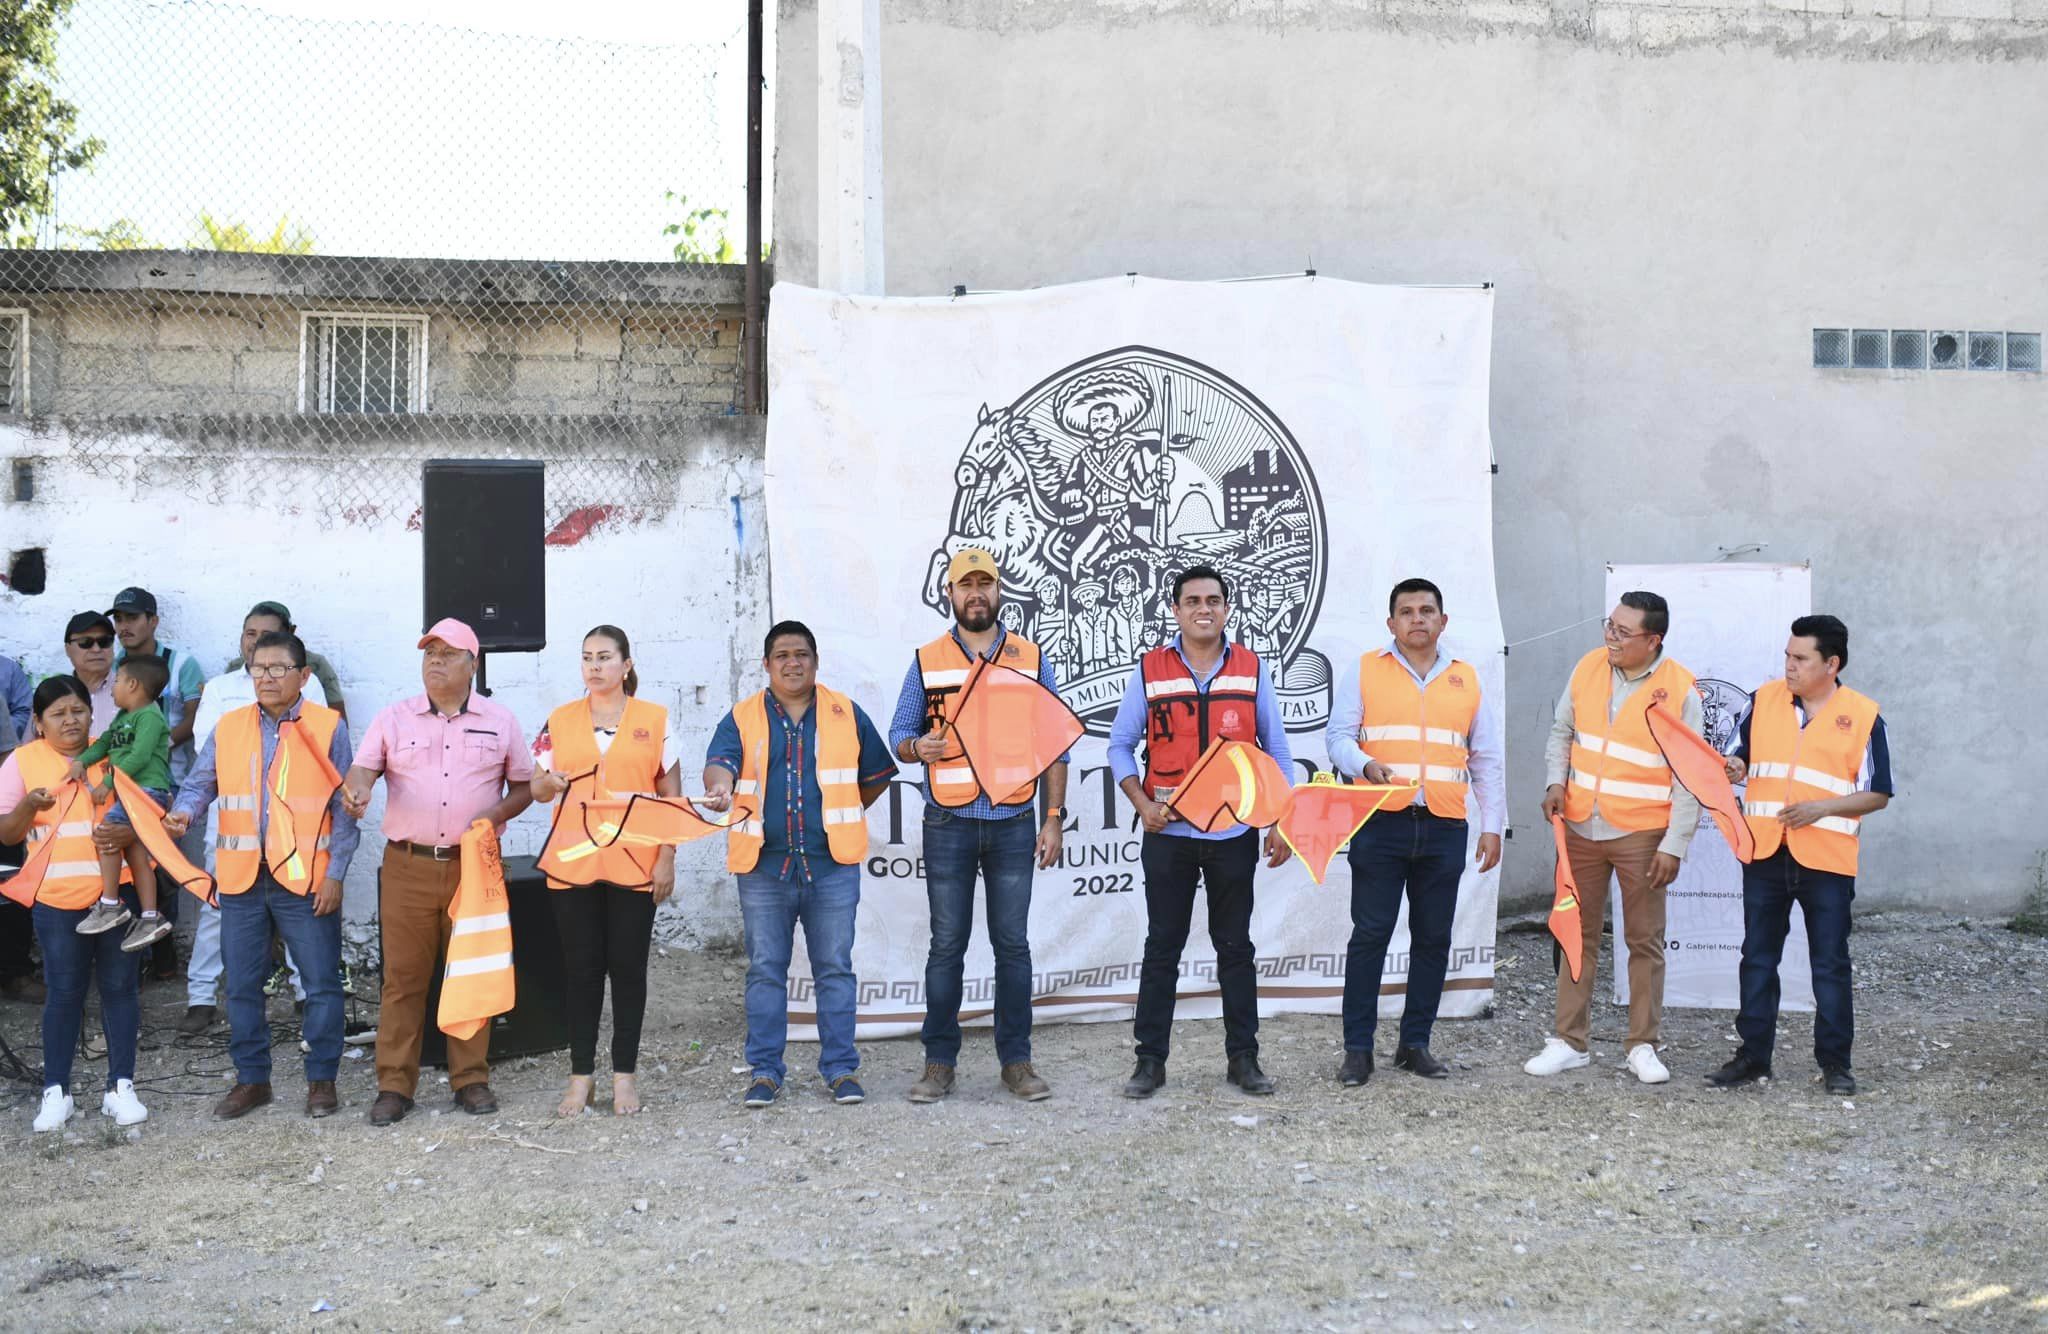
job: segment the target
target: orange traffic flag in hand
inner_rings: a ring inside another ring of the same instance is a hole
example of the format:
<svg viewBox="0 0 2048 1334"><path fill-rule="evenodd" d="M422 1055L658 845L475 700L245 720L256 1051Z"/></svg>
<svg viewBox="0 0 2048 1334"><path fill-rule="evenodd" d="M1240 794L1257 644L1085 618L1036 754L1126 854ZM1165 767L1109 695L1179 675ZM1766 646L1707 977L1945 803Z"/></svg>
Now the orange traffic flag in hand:
<svg viewBox="0 0 2048 1334"><path fill-rule="evenodd" d="M56 815L48 827L51 832L36 842L20 870L0 887L0 894L25 908L32 908L51 864L53 853L61 832L80 823L90 826L95 823L93 806L86 784L68 782L59 786L54 793Z"/></svg>
<svg viewBox="0 0 2048 1334"><path fill-rule="evenodd" d="M551 865L542 869L571 868L574 864L615 846L636 850L650 850L665 846L677 846L724 830L739 819L738 811L724 823L706 820L686 798L635 794L620 798L601 798L575 803L582 820L584 839L550 854ZM556 810L558 823L570 808L566 801Z"/></svg>
<svg viewBox="0 0 2048 1334"><path fill-rule="evenodd" d="M1750 864L1755 852L1754 837L1726 772L1726 759L1708 742L1660 704L1651 705L1646 716L1649 729L1679 783L1711 813L1739 863Z"/></svg>
<svg viewBox="0 0 2048 1334"><path fill-rule="evenodd" d="M1289 807L1276 826L1283 840L1302 861L1316 884L1322 885L1329 865L1339 851L1394 792L1409 790L1414 784L1380 785L1340 783L1332 773L1318 772L1309 784L1294 789Z"/></svg>
<svg viewBox="0 0 2048 1334"><path fill-rule="evenodd" d="M1215 833L1236 823L1265 828L1275 824L1286 814L1294 789L1277 762L1257 746L1244 742L1217 738L1196 761L1167 804L1174 814L1205 833Z"/></svg>
<svg viewBox="0 0 2048 1334"><path fill-rule="evenodd" d="M1565 831L1561 815L1551 817L1556 851L1556 864L1554 874L1555 896L1548 918L1549 930L1562 949L1572 982L1578 982L1582 974L1583 936L1578 890L1566 850Z"/></svg>
<svg viewBox="0 0 2048 1334"><path fill-rule="evenodd" d="M978 659L962 689L952 722L953 731L982 790L1003 805L1031 799L1040 775L1061 759L1086 730L1078 717L1059 696L1033 677L985 659Z"/></svg>
<svg viewBox="0 0 2048 1334"><path fill-rule="evenodd" d="M343 781L327 754L311 742L297 721L282 722L267 781L270 810L264 833L264 859L279 884L297 895L313 893L312 867L315 852L330 835L332 797Z"/></svg>
<svg viewBox="0 0 2048 1334"><path fill-rule="evenodd" d="M475 1036L495 1016L512 1010L516 1000L509 904L497 834L491 822L479 818L460 839L460 880L447 912L452 922L436 1022L442 1033L459 1040Z"/></svg>
<svg viewBox="0 0 2048 1334"><path fill-rule="evenodd" d="M209 905L218 907L218 898L213 877L187 859L162 823L164 812L149 795L126 774L118 769L113 770L114 787L135 833L160 870L169 873L181 887Z"/></svg>

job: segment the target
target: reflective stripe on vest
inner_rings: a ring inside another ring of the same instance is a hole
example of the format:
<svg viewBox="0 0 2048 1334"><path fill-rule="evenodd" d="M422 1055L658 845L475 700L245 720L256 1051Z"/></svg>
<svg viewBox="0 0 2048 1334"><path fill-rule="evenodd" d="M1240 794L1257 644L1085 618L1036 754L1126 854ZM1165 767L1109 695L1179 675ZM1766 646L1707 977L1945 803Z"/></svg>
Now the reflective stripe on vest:
<svg viewBox="0 0 2048 1334"><path fill-rule="evenodd" d="M1169 644L1148 650L1140 659L1140 673L1147 696L1144 789L1154 800L1167 801L1215 737L1257 744L1257 690L1259 658L1243 644L1231 643L1207 691L1203 691L1179 650Z"/></svg>
<svg viewBox="0 0 2048 1334"><path fill-rule="evenodd" d="M559 800L550 834L537 862L552 889L603 882L638 889L650 888L658 849L603 845L592 851L583 845L603 840L591 837L600 822L589 816L584 803L638 794L654 795L663 772L663 740L669 725L665 708L629 696L609 748L599 752L587 696L553 710L547 722L555 771L570 784ZM579 852L586 854L563 861L562 853Z"/></svg>
<svg viewBox="0 0 2048 1334"><path fill-rule="evenodd" d="M447 910L451 923L436 1023L443 1033L462 1041L482 1032L492 1017L514 1008L515 979L509 902L495 827L487 820L474 821L460 840L460 879Z"/></svg>
<svg viewBox="0 0 2048 1334"><path fill-rule="evenodd" d="M950 632L919 648L917 656L926 704L924 731L929 734L933 720L952 721L961 690L973 665L970 658ZM955 737L949 731L945 752L926 766L926 778L932 801L950 809L968 806L984 794ZM1040 671L1040 650L1035 644L1014 633L1005 633L996 662L1036 680ZM1013 805L1033 799L1037 788L1036 780L1014 793L988 795L995 805Z"/></svg>
<svg viewBox="0 0 2048 1334"><path fill-rule="evenodd" d="M1673 776L1649 730L1645 715L1652 704L1663 703L1675 715L1681 714L1684 694L1694 689L1694 675L1667 655L1616 710L1613 706L1613 672L1604 648L1591 651L1575 667L1570 684L1575 726L1564 803L1564 819L1579 824L1596 813L1611 826L1630 833L1666 829L1670 823Z"/></svg>
<svg viewBox="0 0 2048 1334"><path fill-rule="evenodd" d="M828 849L834 862L844 865L856 864L868 849L867 827L858 784L859 738L853 705L846 696L817 685L811 707L816 716L817 753L812 759L819 788ZM766 691L736 704L733 714L740 733L742 774L734 789L737 794L744 783L752 800L737 802L747 818L728 832L727 870L740 875L756 868L766 837L758 793L764 789L770 738L770 722Z"/></svg>
<svg viewBox="0 0 2048 1334"><path fill-rule="evenodd" d="M1772 855L1785 845L1801 867L1854 877L1858 867L1860 820L1830 815L1799 829L1788 829L1776 818L1786 805L1848 795L1857 791L1862 765L1879 711L1876 703L1858 692L1840 685L1801 728L1794 694L1781 678L1764 684L1756 693L1750 726L1749 767L1743 807L1755 837L1757 861Z"/></svg>
<svg viewBox="0 0 2048 1334"><path fill-rule="evenodd" d="M284 836L295 827L288 810L279 810L265 797L272 780L284 777L287 799L309 807L306 829L319 828L310 859L300 847L300 873L287 879L278 866L271 869L280 884L296 893L307 894L326 877L328 840L324 814L310 814L316 800L323 809L333 794L317 764L278 764L284 753L282 730L286 725L298 729L304 742L323 756L328 754L341 715L330 709L302 700L298 720L280 725L280 744L274 752L271 773L263 773L260 705L252 704L228 712L215 728L214 741L218 790L215 859L218 893L225 895L247 892L264 863L263 814L269 808L271 818L287 822L278 832Z"/></svg>
<svg viewBox="0 0 2048 1334"><path fill-rule="evenodd" d="M1468 811L1470 735L1482 698L1475 669L1455 658L1425 685L1420 685L1393 651L1381 650L1362 655L1359 665L1361 724L1358 739L1363 750L1397 777L1419 781L1425 808L1444 819L1464 819ZM1380 809L1394 812L1411 807L1417 794L1412 790L1391 794Z"/></svg>

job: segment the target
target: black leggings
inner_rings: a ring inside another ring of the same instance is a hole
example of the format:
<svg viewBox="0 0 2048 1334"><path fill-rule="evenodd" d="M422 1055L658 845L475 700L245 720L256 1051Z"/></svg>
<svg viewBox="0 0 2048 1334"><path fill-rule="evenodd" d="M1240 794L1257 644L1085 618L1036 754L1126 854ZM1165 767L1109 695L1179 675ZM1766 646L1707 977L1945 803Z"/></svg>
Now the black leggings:
<svg viewBox="0 0 2048 1334"><path fill-rule="evenodd" d="M646 973L654 913L652 893L601 883L550 891L564 961L572 1075L592 1076L606 981L610 980L613 1011L612 1068L615 1074L635 1073L647 993Z"/></svg>

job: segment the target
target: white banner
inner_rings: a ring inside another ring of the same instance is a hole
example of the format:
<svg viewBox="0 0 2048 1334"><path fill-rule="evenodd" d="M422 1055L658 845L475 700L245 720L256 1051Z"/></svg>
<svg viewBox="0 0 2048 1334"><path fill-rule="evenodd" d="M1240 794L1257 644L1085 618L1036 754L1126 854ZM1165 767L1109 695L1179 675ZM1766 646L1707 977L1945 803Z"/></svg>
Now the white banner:
<svg viewBox="0 0 2048 1334"><path fill-rule="evenodd" d="M1806 564L1720 563L1667 565L1608 565L1606 580L1607 603L1611 608L1623 592L1637 588L1658 593L1670 602L1671 624L1665 651L1694 673L1706 712L1706 738L1725 755L1734 748L1747 695L1764 682L1783 675L1784 650L1791 622L1811 610L1811 571ZM1705 818L1667 898L1666 1007L1739 1009L1739 968L1744 930L1741 867L1711 817ZM1803 916L1795 909L1781 967L1781 1009L1811 1011L1814 1007ZM1615 1000L1628 1000L1626 968L1615 968ZM1619 890L1610 895L1610 920L1619 923Z"/></svg>
<svg viewBox="0 0 2048 1334"><path fill-rule="evenodd" d="M853 695L886 733L917 646L947 631L951 617L939 584L949 553L967 544L992 548L1003 569L1004 622L1047 650L1066 698L1090 728L1073 753L1064 859L1036 877L1030 924L1037 1017L1111 1019L1130 1014L1147 925L1138 832L1107 767L1104 736L1139 653L1170 636L1169 585L1178 570L1202 561L1221 567L1233 584L1231 636L1255 648L1274 671L1301 775L1322 766L1333 673L1386 640L1386 590L1403 576L1428 576L1446 591L1447 650L1471 661L1494 708L1505 698L1491 540L1488 402L1491 291L1373 287L1322 278L1217 285L1121 278L1031 292L943 299L855 298L780 284L773 291L766 488L774 615L806 621L819 637L822 681ZM921 867L921 803L913 767L872 810L854 957L863 1037L913 1032L922 1021L929 917ZM1319 889L1297 862L1258 874L1253 931L1263 1010L1339 1011L1350 922L1348 872L1341 856ZM1497 873L1466 872L1442 1013L1473 1015L1492 1000ZM1183 963L1181 1016L1217 1016L1213 953L1199 908ZM966 961L964 1021L989 1023L993 959L980 929ZM1081 452L1091 450L1104 475L1139 478L1107 506L1070 488ZM812 987L799 949L790 985L792 1034L812 1035ZM1405 921L1390 950L1381 1008L1398 1012L1408 954Z"/></svg>

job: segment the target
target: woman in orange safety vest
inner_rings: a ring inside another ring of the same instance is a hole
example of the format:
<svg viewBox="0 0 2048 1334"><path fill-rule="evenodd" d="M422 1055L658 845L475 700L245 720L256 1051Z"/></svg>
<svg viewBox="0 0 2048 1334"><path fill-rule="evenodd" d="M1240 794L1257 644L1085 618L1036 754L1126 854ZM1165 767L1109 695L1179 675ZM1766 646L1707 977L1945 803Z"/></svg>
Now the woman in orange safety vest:
<svg viewBox="0 0 2048 1334"><path fill-rule="evenodd" d="M675 848L630 845L617 839L618 801L636 794L678 797L682 790L665 708L635 698L638 681L626 633L614 626L600 624L582 640L581 671L588 694L554 710L535 744L534 801L545 805L561 799L538 864L548 879L565 965L572 1074L557 1115L574 1116L592 1103L596 1043L607 978L612 992L613 1111L624 1116L642 1109L634 1080L647 992L646 971L655 909L673 891Z"/></svg>
<svg viewBox="0 0 2048 1334"><path fill-rule="evenodd" d="M101 1111L121 1125L137 1124L148 1115L132 1089L139 1030L139 968L134 956L121 952L119 932L80 936L75 930L99 896L98 856L91 841L96 811L87 787L104 780L104 765L93 766L84 785L65 782L70 763L89 745L92 713L91 694L77 677L62 673L44 680L33 693L32 708L41 737L16 748L0 766L0 843L26 842L31 865L42 867L32 906L33 925L42 950L47 994L41 1024L45 1089L32 1128L37 1132L58 1130L75 1111L69 1082L83 1022L88 981L97 975L107 1045L108 1075Z"/></svg>

